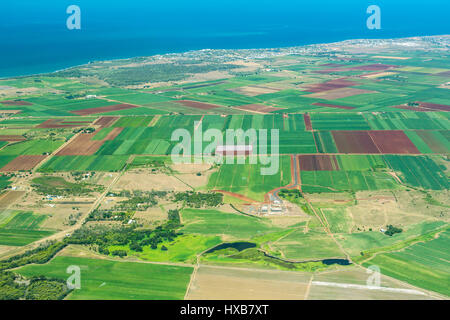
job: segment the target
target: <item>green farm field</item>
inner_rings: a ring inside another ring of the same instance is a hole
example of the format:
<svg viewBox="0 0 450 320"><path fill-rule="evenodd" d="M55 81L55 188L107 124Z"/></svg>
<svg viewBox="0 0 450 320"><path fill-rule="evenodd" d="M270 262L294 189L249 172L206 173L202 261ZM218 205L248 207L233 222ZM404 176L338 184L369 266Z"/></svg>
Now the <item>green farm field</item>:
<svg viewBox="0 0 450 320"><path fill-rule="evenodd" d="M19 273L28 277L43 275L50 277L62 279L67 279L68 275L65 270L70 266L79 266L81 269L81 289L75 291L69 295L68 299L73 300L83 300L90 299L101 300L105 299L118 300L124 299L143 300L178 300L183 299L192 270L190 267L186 267L129 262L113 261L98 259L66 257L61 256L53 259L50 263L43 265L34 265L26 266L18 270Z"/></svg>

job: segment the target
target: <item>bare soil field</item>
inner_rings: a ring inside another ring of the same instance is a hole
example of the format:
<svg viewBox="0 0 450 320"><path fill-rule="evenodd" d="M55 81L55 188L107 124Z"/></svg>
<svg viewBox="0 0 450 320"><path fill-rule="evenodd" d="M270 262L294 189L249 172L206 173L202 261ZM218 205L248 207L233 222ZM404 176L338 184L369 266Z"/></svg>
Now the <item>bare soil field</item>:
<svg viewBox="0 0 450 320"><path fill-rule="evenodd" d="M367 273L363 268L352 267L345 270L331 271L321 273L314 275L308 297L308 300L324 299L351 300L357 299L362 300L389 299L387 300L434 299L435 297L429 295L424 291L385 276L381 275L380 288L368 288L367 281L371 274Z"/></svg>
<svg viewBox="0 0 450 320"><path fill-rule="evenodd" d="M20 135L0 135L0 141L16 142L25 141L26 139L26 138Z"/></svg>
<svg viewBox="0 0 450 320"><path fill-rule="evenodd" d="M301 171L336 171L340 170L339 165L335 156L333 155L298 155L298 159Z"/></svg>
<svg viewBox="0 0 450 320"><path fill-rule="evenodd" d="M312 125L311 119L309 114L304 114L304 118L305 128L307 131L311 131L313 130Z"/></svg>
<svg viewBox="0 0 450 320"><path fill-rule="evenodd" d="M5 105L14 106L31 106L32 104L32 103L25 101L20 100L14 101L8 100L6 101L1 101L0 103Z"/></svg>
<svg viewBox="0 0 450 320"><path fill-rule="evenodd" d="M25 170L31 170L41 162L48 156L44 155L21 155L23 156L19 156L10 162L0 169L0 172L9 172Z"/></svg>
<svg viewBox="0 0 450 320"><path fill-rule="evenodd" d="M88 134L81 134L79 135L67 145L63 148L56 154L57 156L76 155L92 155L96 153L103 144L105 142L102 140L91 140L95 135L95 133Z"/></svg>
<svg viewBox="0 0 450 320"><path fill-rule="evenodd" d="M122 110L137 108L140 106L129 104L116 104L116 105L94 108L86 109L71 111L71 112L80 116L85 116L95 114L103 113Z"/></svg>
<svg viewBox="0 0 450 320"><path fill-rule="evenodd" d="M337 79L333 80L327 81L323 83L313 84L306 87L306 91L316 93L332 90L337 89L344 88L352 86L359 85L359 83L342 79Z"/></svg>
<svg viewBox="0 0 450 320"><path fill-rule="evenodd" d="M380 153L380 152L367 131L332 131L333 136L337 147L340 153L355 154L376 154Z"/></svg>
<svg viewBox="0 0 450 320"><path fill-rule="evenodd" d="M113 123L119 119L119 117L114 117L104 116L102 117L101 117L94 122L94 125L99 126L103 128L111 126Z"/></svg>
<svg viewBox="0 0 450 320"><path fill-rule="evenodd" d="M202 266L198 270L192 282L186 297L187 300L212 300L216 299L251 300L263 299L272 300L300 300L305 298L305 295L311 275L297 272L270 271L258 270L238 269L222 267Z"/></svg>
<svg viewBox="0 0 450 320"><path fill-rule="evenodd" d="M419 102L415 102L417 103L421 106L420 107L433 110L436 111L450 111L450 105L437 104L431 103Z"/></svg>
<svg viewBox="0 0 450 320"><path fill-rule="evenodd" d="M23 191L7 191L7 192L1 195L0 198L0 210L8 208L9 206L13 204L25 194L25 192Z"/></svg>
<svg viewBox="0 0 450 320"><path fill-rule="evenodd" d="M382 154L420 154L420 152L414 144L410 140L403 131L395 130L387 130L383 131L369 131L370 136Z"/></svg>
<svg viewBox="0 0 450 320"><path fill-rule="evenodd" d="M89 121L85 121L81 122L81 121L75 123L62 120L63 119L49 119L40 124L35 127L38 128L48 129L59 128L71 128L78 127L89 124L91 123Z"/></svg>

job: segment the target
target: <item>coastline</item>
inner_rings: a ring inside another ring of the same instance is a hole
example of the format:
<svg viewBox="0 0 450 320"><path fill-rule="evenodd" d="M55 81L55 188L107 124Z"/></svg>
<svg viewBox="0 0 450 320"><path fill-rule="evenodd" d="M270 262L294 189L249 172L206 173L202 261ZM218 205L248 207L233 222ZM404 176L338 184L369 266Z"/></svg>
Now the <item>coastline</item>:
<svg viewBox="0 0 450 320"><path fill-rule="evenodd" d="M283 50L287 51L294 50L305 49L309 47L322 46L343 45L347 43L368 42L366 41L376 42L397 41L414 40L421 39L446 37L450 38L450 34L437 34L435 35L425 35L406 37L384 38L361 38L349 39L333 42L324 42L312 43L301 45L276 47L250 48L214 49L206 48L175 52L177 51L156 54L148 55L141 55L122 58L104 59L92 60L85 63L77 64L66 67L65 68L55 69L51 71L26 74L21 74L10 76L6 76L4 77L0 75L0 81L25 78L30 77L43 76L60 72L62 72L96 63L105 62L113 62L125 61L135 59L139 59L163 57L178 55L194 54L207 51L238 52L247 51L262 52L266 51Z"/></svg>

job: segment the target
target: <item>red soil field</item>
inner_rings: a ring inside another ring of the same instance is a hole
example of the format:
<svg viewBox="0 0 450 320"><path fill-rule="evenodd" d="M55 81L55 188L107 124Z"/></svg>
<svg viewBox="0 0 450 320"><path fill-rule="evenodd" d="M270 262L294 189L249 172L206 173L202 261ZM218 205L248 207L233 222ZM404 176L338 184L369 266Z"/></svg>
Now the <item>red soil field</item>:
<svg viewBox="0 0 450 320"><path fill-rule="evenodd" d="M397 130L385 130L383 131L369 131L369 134L372 139L382 154L420 154L420 152L417 148L406 135L403 131Z"/></svg>
<svg viewBox="0 0 450 320"><path fill-rule="evenodd" d="M244 105L233 107L236 109L238 109L252 112L265 113L269 113L273 111L282 110L282 108L278 108L259 104L247 104L249 105Z"/></svg>
<svg viewBox="0 0 450 320"><path fill-rule="evenodd" d="M337 147L340 153L353 154L379 154L380 152L367 131L332 131L333 136Z"/></svg>
<svg viewBox="0 0 450 320"><path fill-rule="evenodd" d="M358 85L359 83L342 79L335 79L337 80L332 80L322 83L310 85L307 87L306 91L311 92L321 92L336 89L348 87Z"/></svg>
<svg viewBox="0 0 450 320"><path fill-rule="evenodd" d="M436 104L432 103L420 102L415 102L417 103L423 108L430 109L438 111L450 111L450 105Z"/></svg>
<svg viewBox="0 0 450 320"><path fill-rule="evenodd" d="M25 101L12 101L9 100L5 101L1 101L0 103L5 105L16 106L31 106L32 104L32 103Z"/></svg>
<svg viewBox="0 0 450 320"><path fill-rule="evenodd" d="M103 140L93 140L91 139L99 132L97 131L93 133L85 134L80 134L72 141L62 149L56 154L57 156L68 155L92 155L96 153L106 140L113 140L122 132L123 128L118 127L113 129Z"/></svg>
<svg viewBox="0 0 450 320"><path fill-rule="evenodd" d="M423 130L417 130L416 132L429 147L433 152L443 154L448 154L449 152L445 145L442 145L439 141L435 139L431 132Z"/></svg>
<svg viewBox="0 0 450 320"><path fill-rule="evenodd" d="M104 117L101 117L94 122L94 125L102 127L102 128L109 127L116 121L120 118L119 117L115 117L109 116L111 117L106 116L102 116Z"/></svg>
<svg viewBox="0 0 450 320"><path fill-rule="evenodd" d="M310 116L309 114L304 114L304 119L305 127L307 131L311 131L313 130Z"/></svg>
<svg viewBox="0 0 450 320"><path fill-rule="evenodd" d="M35 127L38 128L49 128L47 129L54 128L68 128L79 127L83 125L90 124L90 122L89 121L85 121L81 122L82 121L74 122L66 121L59 119L49 119L40 124Z"/></svg>
<svg viewBox="0 0 450 320"><path fill-rule="evenodd" d="M336 158L334 155L298 155L298 159L301 171L336 171L340 170L340 168Z"/></svg>
<svg viewBox="0 0 450 320"><path fill-rule="evenodd" d="M208 110L218 108L222 107L221 106L212 104L195 101L185 100L181 100L177 101L174 101L185 106L202 110Z"/></svg>
<svg viewBox="0 0 450 320"><path fill-rule="evenodd" d="M81 134L79 135L67 145L56 154L57 156L76 155L93 155L103 145L104 141L100 140L94 141L96 140L91 140L96 133L95 132L88 134Z"/></svg>
<svg viewBox="0 0 450 320"><path fill-rule="evenodd" d="M82 116L90 115L94 114L103 113L122 110L137 108L140 106L128 104L117 104L115 105L86 109L71 111L73 113Z"/></svg>
<svg viewBox="0 0 450 320"><path fill-rule="evenodd" d="M8 141L12 142L25 141L26 139L26 138L20 135L0 135L0 141Z"/></svg>
<svg viewBox="0 0 450 320"><path fill-rule="evenodd" d="M16 158L10 162L0 169L1 172L8 172L24 170L31 170L47 157L46 155L21 155Z"/></svg>
<svg viewBox="0 0 450 320"><path fill-rule="evenodd" d="M354 107L338 105L323 103L314 103L311 105L320 106L334 108L344 109L349 110L355 109Z"/></svg>

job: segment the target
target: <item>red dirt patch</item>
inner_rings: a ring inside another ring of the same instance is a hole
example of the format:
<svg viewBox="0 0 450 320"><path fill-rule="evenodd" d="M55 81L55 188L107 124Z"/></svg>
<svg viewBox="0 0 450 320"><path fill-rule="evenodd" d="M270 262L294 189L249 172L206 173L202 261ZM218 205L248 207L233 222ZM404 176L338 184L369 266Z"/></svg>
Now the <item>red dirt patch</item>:
<svg viewBox="0 0 450 320"><path fill-rule="evenodd" d="M178 101L174 101L185 106L202 110L208 110L218 108L219 108L223 107L218 105L206 103L196 101L184 100L180 100Z"/></svg>
<svg viewBox="0 0 450 320"><path fill-rule="evenodd" d="M298 155L298 159L301 171L336 171L340 170L336 157L333 155Z"/></svg>
<svg viewBox="0 0 450 320"><path fill-rule="evenodd" d="M47 157L46 155L21 155L23 156L19 156L10 162L0 169L1 172L8 172L26 170L31 170Z"/></svg>
<svg viewBox="0 0 450 320"><path fill-rule="evenodd" d="M26 138L20 135L0 135L0 141L7 141L14 142L25 141L26 139Z"/></svg>
<svg viewBox="0 0 450 320"><path fill-rule="evenodd" d="M338 105L323 103L314 103L311 105L320 106L334 108L350 110L355 109L354 107Z"/></svg>
<svg viewBox="0 0 450 320"><path fill-rule="evenodd" d="M140 106L128 104L117 104L115 105L86 109L71 111L73 113L82 116L90 115L94 114L103 113L122 110L137 108Z"/></svg>
<svg viewBox="0 0 450 320"><path fill-rule="evenodd" d="M337 147L340 153L355 154L379 154L380 152L367 131L332 131L333 136Z"/></svg>
<svg viewBox="0 0 450 320"><path fill-rule="evenodd" d="M238 109L246 111L262 113L269 113L275 111L282 110L282 108L277 108L275 107L258 104L247 104L249 105L244 105L233 107L236 109Z"/></svg>
<svg viewBox="0 0 450 320"><path fill-rule="evenodd" d="M415 102L418 103L420 107L437 111L450 111L450 105L436 104L432 103L420 102Z"/></svg>
<svg viewBox="0 0 450 320"><path fill-rule="evenodd" d="M305 95L304 97L312 98L316 98L328 100L334 100L347 97L363 94L373 93L377 93L378 92L374 91L362 89L350 87L343 87L345 88L341 88L318 92Z"/></svg>
<svg viewBox="0 0 450 320"><path fill-rule="evenodd" d="M65 121L62 119L49 119L40 124L35 127L38 128L43 128L47 129L56 128L70 128L79 127L88 124L92 123L88 121L79 121L75 122Z"/></svg>
<svg viewBox="0 0 450 320"><path fill-rule="evenodd" d="M102 116L104 117L101 117L94 122L94 125L99 126L103 128L110 127L113 123L119 119L119 117L115 117L109 116L111 117L106 116Z"/></svg>
<svg viewBox="0 0 450 320"><path fill-rule="evenodd" d="M307 87L306 91L311 92L316 92L314 93L321 92L336 89L359 85L359 83L342 79L334 79L336 80L331 80L323 83L315 84L307 86Z"/></svg>
<svg viewBox="0 0 450 320"><path fill-rule="evenodd" d="M420 152L417 148L406 135L403 131L397 130L386 130L382 131L369 131L370 136L382 154L420 154Z"/></svg>
<svg viewBox="0 0 450 320"><path fill-rule="evenodd" d="M399 66L394 65L380 64L372 64L370 65L361 66L346 68L349 70L372 71L381 71L398 67Z"/></svg>
<svg viewBox="0 0 450 320"><path fill-rule="evenodd" d="M304 119L305 127L307 131L311 131L313 130L312 125L311 119L309 114L304 114Z"/></svg>
<svg viewBox="0 0 450 320"><path fill-rule="evenodd" d="M32 104L32 103L25 101L20 100L14 101L8 100L6 101L1 101L0 103L5 105L16 106L31 106Z"/></svg>
<svg viewBox="0 0 450 320"><path fill-rule="evenodd" d="M103 144L105 142L102 140L91 140L96 133L96 132L88 134L80 134L72 141L62 149L56 154L57 156L76 155L94 155Z"/></svg>

